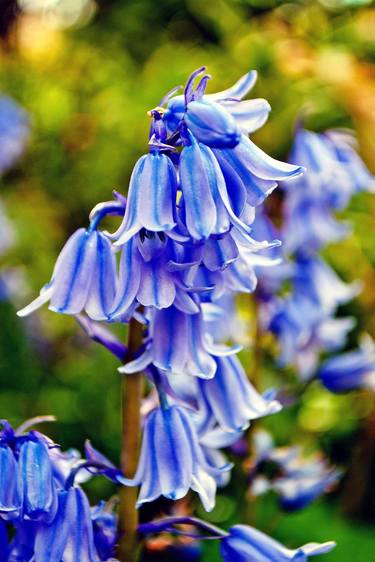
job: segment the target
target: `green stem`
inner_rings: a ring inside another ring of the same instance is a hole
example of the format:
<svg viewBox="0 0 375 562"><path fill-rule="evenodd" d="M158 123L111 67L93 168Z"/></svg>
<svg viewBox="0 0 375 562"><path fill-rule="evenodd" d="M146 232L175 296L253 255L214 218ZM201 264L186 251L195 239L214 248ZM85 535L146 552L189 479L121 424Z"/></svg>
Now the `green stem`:
<svg viewBox="0 0 375 562"><path fill-rule="evenodd" d="M121 467L126 477L132 478L136 471L139 454L141 433L140 428L140 413L143 385L143 373L135 373L130 375L124 375L122 381L122 434ZM117 556L120 562L138 562L140 546L137 534L138 520L138 512L136 508L136 502L138 491L136 487L123 487L120 492L119 517L119 527L120 537L117 552ZM132 318L129 326L128 347L128 355L127 360L132 360L142 344L143 329L141 324Z"/></svg>

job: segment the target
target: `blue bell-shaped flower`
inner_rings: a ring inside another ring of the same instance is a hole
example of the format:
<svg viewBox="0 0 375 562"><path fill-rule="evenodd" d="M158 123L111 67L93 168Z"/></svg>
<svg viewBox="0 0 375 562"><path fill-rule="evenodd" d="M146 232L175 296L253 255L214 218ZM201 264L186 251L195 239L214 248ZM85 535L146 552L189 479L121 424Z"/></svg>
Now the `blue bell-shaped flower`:
<svg viewBox="0 0 375 562"><path fill-rule="evenodd" d="M23 483L23 511L26 516L32 520L37 521L42 521L49 523L54 519L57 508L57 493L53 478L52 468L47 447L41 440L36 439L24 441L20 448L18 461L20 473Z"/></svg>
<svg viewBox="0 0 375 562"><path fill-rule="evenodd" d="M111 308L116 290L117 278L115 257L110 241L100 232L90 228L86 230L81 228L70 237L63 248L56 262L51 281L43 287L39 297L23 309L18 312L18 316L26 316L33 312L45 303L50 301L49 308L56 312L76 315L84 309L93 320L103 320L107 318Z"/></svg>
<svg viewBox="0 0 375 562"><path fill-rule="evenodd" d="M137 505L152 501L162 495L167 498L174 500L184 497L190 488L198 493L206 510L210 511L214 506L216 489L214 475L228 467L218 468L208 465L198 441L196 430L187 410L179 405L154 409L146 420L138 469L133 479L125 479L124 484L129 485L140 485L141 487Z"/></svg>
<svg viewBox="0 0 375 562"><path fill-rule="evenodd" d="M143 228L152 232L162 232L172 230L176 224L176 197L177 181L174 166L170 158L164 153L155 150L150 153L141 157L135 165L130 181L125 214L121 225L112 237L116 239L116 245L122 245Z"/></svg>
<svg viewBox="0 0 375 562"><path fill-rule="evenodd" d="M289 549L262 532L252 527L244 525L235 525L229 531L229 535L220 541L220 550L224 562L265 562L306 562L310 556L327 553L335 547L335 542L327 542L322 544L314 543L310 543L294 550Z"/></svg>

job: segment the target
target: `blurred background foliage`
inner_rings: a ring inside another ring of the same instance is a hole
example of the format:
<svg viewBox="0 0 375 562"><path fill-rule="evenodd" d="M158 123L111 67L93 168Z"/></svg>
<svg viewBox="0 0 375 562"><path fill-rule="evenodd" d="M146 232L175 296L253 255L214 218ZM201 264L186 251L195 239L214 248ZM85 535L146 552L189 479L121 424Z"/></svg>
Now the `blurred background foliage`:
<svg viewBox="0 0 375 562"><path fill-rule="evenodd" d="M375 8L369 0L304 0L284 2L273 0L99 0L21 0L2 0L0 7L0 90L16 99L29 113L32 131L24 157L1 180L1 197L15 226L16 244L2 259L2 265L22 273L13 299L1 301L0 366L0 415L15 424L32 415L53 413L60 422L47 430L64 447L81 447L86 436L115 461L119 451L119 378L116 361L106 351L89 342L73 319L49 313L46 308L25 321L15 317L16 307L27 302L49 278L56 255L70 232L86 223L89 210L100 200L110 199L113 187L125 193L133 163L145 151L149 122L145 111L157 105L164 93L184 81L190 72L205 63L213 77L211 92L228 86L249 69L258 69L259 79L252 96L268 98L273 109L268 123L255 136L256 143L276 157L287 157L296 120L303 114L307 128L352 127L357 131L361 155L375 174ZM337 463L349 469L339 491L296 514L281 516L274 496L262 497L249 507L244 502L245 480L240 465L210 518L223 526L242 516L292 546L311 540L335 539L340 544L328 559L343 562L374 560L375 538L371 527L375 520L375 425L374 398L363 390L344 396L331 395L317 384L311 387L298 405L261 423L273 432L278 445L296 441L308 449L321 448ZM375 197L364 193L356 197L342 217L353 223L353 236L327 250L326 257L347 282L361 277L364 287L362 295L342 312L358 317L357 333L365 331L375 336ZM260 376L261 387L293 380L293 372L276 372L272 358L272 344L266 336L264 361ZM92 490L93 498L112 492L108 484L99 481ZM217 547L209 544L205 560L215 561ZM240 301L244 318L251 319L248 299ZM243 353L244 362L251 374L252 350Z"/></svg>

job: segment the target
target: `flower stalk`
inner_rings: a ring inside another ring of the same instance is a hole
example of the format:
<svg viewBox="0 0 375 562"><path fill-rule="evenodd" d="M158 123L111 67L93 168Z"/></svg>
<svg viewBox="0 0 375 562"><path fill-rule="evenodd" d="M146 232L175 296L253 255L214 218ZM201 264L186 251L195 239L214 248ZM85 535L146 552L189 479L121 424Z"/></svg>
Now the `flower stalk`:
<svg viewBox="0 0 375 562"><path fill-rule="evenodd" d="M121 468L126 477L132 478L136 471L138 460L141 436L140 425L140 415L143 386L143 376L141 372L122 377L122 435ZM136 562L139 557L139 544L137 535L138 519L138 512L136 508L136 503L138 491L136 487L123 487L120 492L119 517L119 540L117 556L120 562ZM128 352L127 361L132 360L142 344L142 325L133 318L130 323L128 337Z"/></svg>

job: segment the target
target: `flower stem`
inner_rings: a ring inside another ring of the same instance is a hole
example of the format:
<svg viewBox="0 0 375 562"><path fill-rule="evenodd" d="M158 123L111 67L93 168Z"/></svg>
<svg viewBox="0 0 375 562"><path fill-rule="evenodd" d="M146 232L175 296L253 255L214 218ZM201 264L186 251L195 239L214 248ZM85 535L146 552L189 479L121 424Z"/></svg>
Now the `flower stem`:
<svg viewBox="0 0 375 562"><path fill-rule="evenodd" d="M138 460L140 444L140 412L143 382L142 372L123 376L122 383L122 435L121 468L126 477L132 478L136 471ZM119 519L119 533L120 537L118 546L117 555L120 562L137 562L140 548L137 534L138 520L138 513L136 507L136 500L138 491L136 487L123 487L120 492ZM132 360L142 344L142 325L132 318L129 326L128 347L128 353L127 360Z"/></svg>

